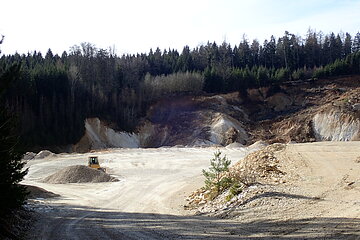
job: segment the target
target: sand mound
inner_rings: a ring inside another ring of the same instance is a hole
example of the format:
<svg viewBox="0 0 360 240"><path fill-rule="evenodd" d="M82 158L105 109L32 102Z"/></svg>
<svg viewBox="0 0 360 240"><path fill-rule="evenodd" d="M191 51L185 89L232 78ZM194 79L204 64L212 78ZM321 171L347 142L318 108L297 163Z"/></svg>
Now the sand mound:
<svg viewBox="0 0 360 240"><path fill-rule="evenodd" d="M285 173L279 169L279 160L276 155L276 153L285 149L287 145L283 144L275 143L255 152L249 154L242 160L236 163L232 166L230 170L233 175L239 176L239 178L249 178L255 182L265 183L268 180L274 181L278 181Z"/></svg>
<svg viewBox="0 0 360 240"><path fill-rule="evenodd" d="M238 142L234 142L232 143L227 145L226 148L228 149L239 148L243 148L244 146L244 145Z"/></svg>
<svg viewBox="0 0 360 240"><path fill-rule="evenodd" d="M51 198L61 196L59 195L54 193L46 190L42 188L36 186L28 185L22 185L26 187L26 189L29 193L27 197L28 199L45 198Z"/></svg>
<svg viewBox="0 0 360 240"><path fill-rule="evenodd" d="M55 184L74 183L85 183L89 182L93 183L102 182L112 182L117 181L119 180L115 178L106 173L103 172L99 170L93 169L83 165L73 165L75 166L70 166L63 169L47 177L42 182Z"/></svg>
<svg viewBox="0 0 360 240"><path fill-rule="evenodd" d="M282 178L286 173L281 171L280 168L279 160L276 155L276 153L285 149L287 145L276 143L257 151L249 153L245 158L237 162L230 168L228 173L223 174L221 177L229 177L234 178L243 185L243 189L248 188L252 185L257 184L276 184L286 182ZM186 199L189 203L185 205L185 208L195 208L205 204L209 204L197 210L201 212L209 212L225 208L226 204L232 204L227 200L225 200L227 195L229 194L229 190L227 190L211 201L211 191L203 187L190 194ZM265 146L264 142L258 141L255 146Z"/></svg>
<svg viewBox="0 0 360 240"><path fill-rule="evenodd" d="M51 151L47 150L43 150L41 151L33 158L38 159L42 159L48 157L54 156L54 155Z"/></svg>

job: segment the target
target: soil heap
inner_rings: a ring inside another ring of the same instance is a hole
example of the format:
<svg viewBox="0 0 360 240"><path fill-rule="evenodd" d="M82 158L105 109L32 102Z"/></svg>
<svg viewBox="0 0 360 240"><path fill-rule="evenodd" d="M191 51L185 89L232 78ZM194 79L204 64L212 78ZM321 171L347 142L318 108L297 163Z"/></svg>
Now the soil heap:
<svg viewBox="0 0 360 240"><path fill-rule="evenodd" d="M59 195L54 193L46 190L43 188L31 185L22 185L25 186L29 194L27 196L28 199L44 198L51 198L61 196Z"/></svg>
<svg viewBox="0 0 360 240"><path fill-rule="evenodd" d="M243 159L234 164L229 170L229 173L222 175L225 176L230 176L238 182L242 184L241 191L240 191L229 199L227 199L230 194L231 196L230 189L228 189L214 199L211 199L211 192L207 189L203 187L195 191L186 199L189 203L185 205L185 209L191 209L198 208L197 211L203 213L215 212L230 207L235 207L242 204L255 195L260 193L262 188L266 189L266 185L274 185L286 182L283 178L286 173L280 170L280 165L282 165L276 153L283 151L287 146L284 144L276 143L265 147L262 149L249 154ZM252 186L256 186L256 192ZM259 142L258 144L263 144Z"/></svg>
<svg viewBox="0 0 360 240"><path fill-rule="evenodd" d="M83 165L73 165L75 166L70 166L63 169L47 177L42 181L45 183L57 184L74 183L88 183L109 182L114 182L119 180L115 178L104 172L94 169L88 167Z"/></svg>

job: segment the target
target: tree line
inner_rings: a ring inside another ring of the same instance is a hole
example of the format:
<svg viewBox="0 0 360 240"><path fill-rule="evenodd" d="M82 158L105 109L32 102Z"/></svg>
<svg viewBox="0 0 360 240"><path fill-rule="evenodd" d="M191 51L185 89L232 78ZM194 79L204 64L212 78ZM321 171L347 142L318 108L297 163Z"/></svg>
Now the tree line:
<svg viewBox="0 0 360 240"><path fill-rule="evenodd" d="M113 49L101 49L90 43L84 43L71 47L69 51L60 55L52 53L50 48L44 56L40 51L24 54L3 55L0 59L0 66L5 69L13 65L20 65L19 76L5 93L5 105L20 117L20 129L23 141L32 146L66 145L78 141L84 132L84 119L88 117L98 117L116 124L120 130L133 130L140 118L144 115L149 104L162 97L172 94L226 93L236 91L245 92L249 88L277 84L285 81L359 73L360 32L353 36L348 33L330 34L325 35L310 29L304 38L287 32L282 37L276 38L272 36L261 44L256 39L251 42L244 37L238 45L233 46L225 42L219 45L215 42L199 46L193 49L186 45L181 52L174 49L162 50L158 48L147 53L130 54L119 56L114 53Z"/></svg>

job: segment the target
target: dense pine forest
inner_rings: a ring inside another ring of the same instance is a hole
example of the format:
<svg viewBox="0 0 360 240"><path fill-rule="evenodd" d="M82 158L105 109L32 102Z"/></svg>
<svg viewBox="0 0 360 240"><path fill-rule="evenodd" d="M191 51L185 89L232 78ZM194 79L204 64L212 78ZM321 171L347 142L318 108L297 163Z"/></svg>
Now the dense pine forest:
<svg viewBox="0 0 360 240"><path fill-rule="evenodd" d="M300 37L288 32L278 39L272 36L261 44L256 40L250 41L244 37L238 45L232 46L225 42L218 44L214 42L191 49L187 45L180 51L172 49L165 50L155 49L145 53L119 56L111 49L100 49L90 43L84 43L71 47L69 51L58 55L49 50L45 54L34 52L26 54L2 55L0 59L0 75L15 66L19 67L19 75L7 90L4 97L6 106L19 117L20 125L19 129L23 142L27 143L28 147L41 146L64 145L74 143L84 134L84 118L95 116L116 124L118 129L132 131L151 103L162 97L177 94L223 93L238 91L245 95L248 88L278 84L282 82L360 73L360 32L353 36L348 33L330 34L325 35L320 32L309 30L305 37Z"/></svg>

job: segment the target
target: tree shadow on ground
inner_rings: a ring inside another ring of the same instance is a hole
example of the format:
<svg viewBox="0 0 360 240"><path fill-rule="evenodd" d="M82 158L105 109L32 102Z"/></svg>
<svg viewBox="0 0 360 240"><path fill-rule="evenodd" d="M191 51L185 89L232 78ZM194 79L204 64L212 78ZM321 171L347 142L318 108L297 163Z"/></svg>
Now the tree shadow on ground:
<svg viewBox="0 0 360 240"><path fill-rule="evenodd" d="M43 214L32 234L29 239L118 239L280 239L360 239L360 218L303 218L287 221L270 219L248 222L239 222L202 216L179 216L162 214L144 213L118 212L110 210L93 208L87 208L80 206L56 206L53 210Z"/></svg>
<svg viewBox="0 0 360 240"><path fill-rule="evenodd" d="M277 197L287 198L294 199L313 200L320 200L319 198L315 197L309 197L302 195L292 194L280 192L276 192L273 191L269 192L265 192L254 196L241 203L241 205L245 205L255 200L260 198Z"/></svg>

